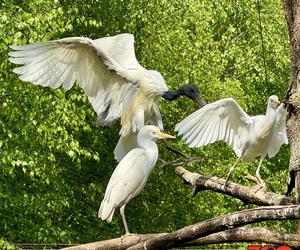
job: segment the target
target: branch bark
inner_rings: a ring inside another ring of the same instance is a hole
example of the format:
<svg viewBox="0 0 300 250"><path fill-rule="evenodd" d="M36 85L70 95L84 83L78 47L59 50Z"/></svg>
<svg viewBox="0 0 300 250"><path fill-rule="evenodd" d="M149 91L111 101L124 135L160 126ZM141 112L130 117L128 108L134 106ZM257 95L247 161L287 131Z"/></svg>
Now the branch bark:
<svg viewBox="0 0 300 250"><path fill-rule="evenodd" d="M190 172L183 167L179 165L176 169L176 173L182 177L185 181L194 187L193 191L193 195L202 190L209 189L221 193L226 194L241 200L246 203L252 203L252 204L268 206L273 205L281 205L294 204L295 200L289 197L265 191L266 190L260 189L259 190L254 186L245 186L229 181L226 186L226 188L224 191L224 185L227 180L218 177L206 176L195 173Z"/></svg>
<svg viewBox="0 0 300 250"><path fill-rule="evenodd" d="M292 71L292 77L290 86L287 94L287 98L289 102L288 108L290 116L287 122L287 128L289 140L291 151L289 166L289 173L288 188L287 193L290 193L293 187L296 186L296 195L297 203L300 204L300 140L299 136L300 132L300 4L298 0L285 0L284 3L285 11L289 34L292 59L291 63ZM297 231L300 235L300 224L298 221L298 227Z"/></svg>
<svg viewBox="0 0 300 250"><path fill-rule="evenodd" d="M201 246L206 245L227 243L242 242L263 242L269 244L287 245L295 249L300 249L300 240L299 235L276 231L261 227L255 227L251 228L247 227L239 227L241 228L229 229L222 232L214 233L180 245L181 247L192 246ZM159 233L157 234L131 235L113 239L85 244L64 248L64 250L124 250L138 243L161 236L168 234L166 233Z"/></svg>
<svg viewBox="0 0 300 250"><path fill-rule="evenodd" d="M203 237L197 239L186 243L182 246L195 246L215 244L229 243L240 242L263 242L269 244L287 245L295 249L300 249L300 236L297 234L291 234L283 232L280 232L266 228L260 227L240 227L233 229L229 229L222 232L214 233L210 235Z"/></svg>
<svg viewBox="0 0 300 250"><path fill-rule="evenodd" d="M248 224L269 220L277 220L300 219L300 206L292 205L287 206L277 206L263 207L241 211L211 219L188 226L168 234L151 239L145 241L137 244L127 249L129 250L138 249L168 249L172 247L177 246L189 241L214 233L221 231L238 227Z"/></svg>
<svg viewBox="0 0 300 250"><path fill-rule="evenodd" d="M62 249L67 250L121 250L126 249L129 247L152 238L165 235L167 233L160 233L158 234L141 234L135 235L123 236L119 238L112 239L101 241L74 246L65 248Z"/></svg>

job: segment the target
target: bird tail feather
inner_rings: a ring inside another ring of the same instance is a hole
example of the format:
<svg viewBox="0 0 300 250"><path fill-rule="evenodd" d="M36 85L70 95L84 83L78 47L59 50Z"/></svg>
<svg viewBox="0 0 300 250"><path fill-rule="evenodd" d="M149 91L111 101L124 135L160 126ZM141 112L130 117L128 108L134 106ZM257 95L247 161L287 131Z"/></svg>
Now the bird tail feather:
<svg viewBox="0 0 300 250"><path fill-rule="evenodd" d="M102 220L106 220L107 222L111 222L112 219L114 214L115 208L113 205L113 204L106 202L108 201L103 200L100 206L98 213L98 218L100 218Z"/></svg>

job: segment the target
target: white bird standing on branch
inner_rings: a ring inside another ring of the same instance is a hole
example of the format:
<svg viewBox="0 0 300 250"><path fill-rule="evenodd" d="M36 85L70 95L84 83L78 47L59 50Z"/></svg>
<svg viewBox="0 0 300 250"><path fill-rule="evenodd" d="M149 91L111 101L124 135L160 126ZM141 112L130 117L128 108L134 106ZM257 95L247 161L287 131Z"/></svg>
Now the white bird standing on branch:
<svg viewBox="0 0 300 250"><path fill-rule="evenodd" d="M109 222L111 221L116 207L120 207L120 211L126 234L130 234L129 233L124 211L127 203L141 192L145 185L152 170L157 162L158 154L158 148L155 142L157 139L172 138L176 137L160 132L158 127L152 125L148 125L139 130L137 137L138 148L133 149L123 158L115 169L111 177L107 186L104 198L99 208L98 217Z"/></svg>
<svg viewBox="0 0 300 250"><path fill-rule="evenodd" d="M163 129L162 120L157 101L162 97L168 100L174 100L183 95L195 101L200 105L204 104L197 86L188 83L175 91L169 91L164 79L158 71L144 69L136 60L134 49L134 37L130 34L119 34L119 35L92 40L84 37L73 37L22 46L10 46L14 51L9 53L11 63L25 65L14 69L15 73L20 74L19 78L24 81L28 81L36 85L57 88L61 86L69 90L76 82L84 91L98 116L98 125L108 125L121 117L121 123L120 138L114 152L115 157L119 162L128 151L136 146L136 134L143 125L153 124Z"/></svg>
<svg viewBox="0 0 300 250"><path fill-rule="evenodd" d="M204 146L210 143L221 140L230 145L238 158L234 165L230 169L227 175L227 181L232 172L241 158L247 161L251 161L260 155L260 161L256 171L256 175L261 186L265 186L264 182L260 176L260 167L267 154L270 158L276 155L279 149L282 144L288 144L288 140L286 132L286 118L287 112L284 107L283 103L277 108L275 107L280 103L277 96L273 95L269 97L266 113L265 115L250 116L244 112L242 108L233 99L229 98L223 99L206 105L190 115L176 125L175 129L179 135L183 135L183 138L190 147L197 147Z"/></svg>

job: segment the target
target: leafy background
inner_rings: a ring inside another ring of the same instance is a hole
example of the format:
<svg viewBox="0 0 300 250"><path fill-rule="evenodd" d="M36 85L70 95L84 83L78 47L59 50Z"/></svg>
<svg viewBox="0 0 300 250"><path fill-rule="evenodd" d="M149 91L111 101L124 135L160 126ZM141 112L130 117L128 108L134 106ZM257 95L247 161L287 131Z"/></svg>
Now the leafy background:
<svg viewBox="0 0 300 250"><path fill-rule="evenodd" d="M97 211L111 173L116 165L112 152L118 139L119 123L109 127L98 128L95 123L96 116L82 90L76 86L70 90L44 88L20 81L12 71L13 66L8 61L9 44L25 44L74 36L86 36L94 39L125 32L134 33L137 58L144 67L160 71L172 90L185 83L191 82L198 85L205 99L210 102L226 97L234 97L249 114L259 114L265 112L268 95L276 94L283 99L289 83L290 67L289 43L282 2L278 0L261 1L237 0L198 1L190 0L181 1L153 0L93 0L89 1L75 0L3 0L0 4L0 198L0 238L18 244L26 243L48 245L83 243L117 237L123 234L123 226L118 212L110 225L97 219ZM130 231L140 233L171 231L196 222L249 207L238 200L209 191L202 192L192 199L190 195L191 189L183 184L181 179L177 177L172 166L162 166L158 163L141 195L127 205L126 213ZM221 141L203 148L189 149L179 137L171 143L179 150L204 160L186 166L189 170L205 174L223 176L236 159L232 150ZM284 146L274 158L264 161L261 173L269 190L284 193L288 166L289 152L288 146ZM161 101L160 105L166 132L173 133L174 125L198 107L185 97L173 102ZM258 161L251 163L241 162L232 176L233 180L251 186L243 177L249 173L254 174ZM294 222L262 223L276 229L294 230ZM159 144L161 159L174 160L176 156Z"/></svg>

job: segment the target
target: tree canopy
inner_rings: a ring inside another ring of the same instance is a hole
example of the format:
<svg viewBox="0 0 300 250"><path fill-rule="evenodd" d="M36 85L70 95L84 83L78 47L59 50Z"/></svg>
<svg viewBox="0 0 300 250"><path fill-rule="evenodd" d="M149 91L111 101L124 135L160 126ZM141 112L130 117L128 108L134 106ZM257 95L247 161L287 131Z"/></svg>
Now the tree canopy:
<svg viewBox="0 0 300 250"><path fill-rule="evenodd" d="M119 236L124 233L120 216L116 216L110 225L97 219L97 211L111 173L116 165L112 152L118 140L119 123L106 127L96 127L96 115L82 90L77 86L69 90L44 88L20 81L12 71L13 66L8 60L9 45L18 45L50 40L71 36L86 36L93 39L126 32L134 34L137 58L145 68L159 70L164 77L170 89L189 82L197 84L205 100L210 102L227 97L235 98L249 114L257 114L265 112L268 95L275 94L283 98L289 85L290 67L290 57L287 28L281 0L262 1L232 0L205 1L105 0L80 1L62 0L3 0L0 4L0 111L0 237L14 243L66 244L90 242ZM168 232L199 221L251 206L226 196L207 191L191 199L189 190L176 175L173 166L164 165L159 161L142 193L128 204L126 213L130 231L139 233ZM191 171L222 177L237 159L230 147L220 142L201 148L189 149L179 137L171 143L176 148L201 160L187 164ZM261 172L269 190L284 193L289 153L286 145L275 158L264 161ZM174 127L181 119L197 109L197 105L182 97L174 102L160 101L160 107L166 132L175 134ZM240 162L232 177L235 181L248 185L252 184L243 177L255 171L258 161L251 163ZM171 161L178 157L160 144L160 159ZM295 223L286 221L266 224L274 227L292 230Z"/></svg>

